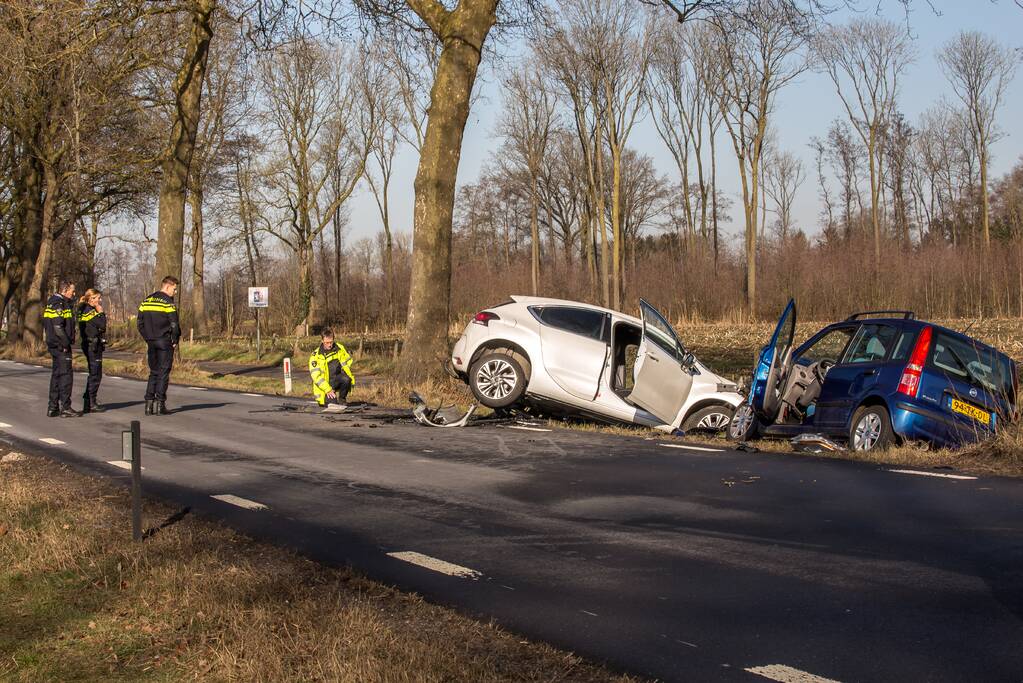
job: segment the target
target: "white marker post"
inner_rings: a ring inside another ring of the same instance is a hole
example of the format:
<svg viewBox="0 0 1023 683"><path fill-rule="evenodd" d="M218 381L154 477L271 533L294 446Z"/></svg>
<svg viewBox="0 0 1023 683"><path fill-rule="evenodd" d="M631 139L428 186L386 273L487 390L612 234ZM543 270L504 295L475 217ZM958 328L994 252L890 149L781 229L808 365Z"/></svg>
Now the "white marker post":
<svg viewBox="0 0 1023 683"><path fill-rule="evenodd" d="M256 347L257 361L261 356L261 344L259 320L259 312L260 308L268 308L268 287L248 287L248 306L255 309L256 327Z"/></svg>
<svg viewBox="0 0 1023 683"><path fill-rule="evenodd" d="M292 392L291 358L287 357L283 359L284 379L284 392L287 396Z"/></svg>

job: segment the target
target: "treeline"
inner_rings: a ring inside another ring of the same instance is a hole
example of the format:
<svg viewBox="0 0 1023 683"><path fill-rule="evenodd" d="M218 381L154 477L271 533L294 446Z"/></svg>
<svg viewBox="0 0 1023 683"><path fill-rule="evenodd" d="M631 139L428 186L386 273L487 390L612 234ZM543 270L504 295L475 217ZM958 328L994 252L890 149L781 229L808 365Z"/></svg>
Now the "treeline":
<svg viewBox="0 0 1023 683"><path fill-rule="evenodd" d="M394 0L183 0L171 4L138 0L49 1L0 5L0 179L0 303L10 339L39 343L41 303L60 274L106 289L115 319L129 318L137 301L166 273L183 276L183 318L197 334L240 332L252 325L243 294L248 286L270 285L272 305L263 319L269 333L290 334L330 323L349 329L388 327L415 337L403 365L420 369L442 354L451 321L516 292L575 298L629 310L644 296L679 318L764 318L796 294L806 316L828 318L865 306L908 306L932 316L1020 315L1023 167L992 183L989 153L1020 54L983 34L963 31L933 54L922 54L904 22L860 15L841 23L820 0L563 0L463 0L445 5ZM523 54L495 65L501 86L494 152L478 177L455 182L465 122L475 99L477 73L506 42L487 42L490 31L519 40ZM826 76L845 115L812 140L779 140L775 111L795 78L812 69ZM902 113L900 84L912 62L934 59L948 79L948 93L914 121ZM419 155L412 225L396 225L392 217L394 163L403 148ZM349 223L351 198L368 192L378 209L379 235L353 240ZM661 169L631 142L639 125L655 126L675 165ZM796 193L812 182L822 206L817 226L800 224L793 211ZM739 188L721 188L717 178L725 166L738 171ZM807 168L793 150L809 144L814 162ZM737 242L724 229L734 219L741 231Z"/></svg>

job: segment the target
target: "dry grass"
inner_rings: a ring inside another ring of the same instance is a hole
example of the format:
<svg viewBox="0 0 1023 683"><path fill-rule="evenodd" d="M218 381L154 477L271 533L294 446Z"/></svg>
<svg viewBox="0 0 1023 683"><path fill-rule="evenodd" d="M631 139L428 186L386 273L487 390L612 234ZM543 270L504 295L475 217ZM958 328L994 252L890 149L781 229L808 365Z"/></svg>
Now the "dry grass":
<svg viewBox="0 0 1023 683"><path fill-rule="evenodd" d="M490 624L479 623L344 570L331 569L241 536L221 526L189 517L137 545L130 541L129 500L126 491L74 472L42 458L26 456L19 462L0 464L0 654L0 679L14 681L116 680L373 681L589 681L626 680L551 647L529 643ZM166 506L147 503L147 518L151 524L172 514Z"/></svg>

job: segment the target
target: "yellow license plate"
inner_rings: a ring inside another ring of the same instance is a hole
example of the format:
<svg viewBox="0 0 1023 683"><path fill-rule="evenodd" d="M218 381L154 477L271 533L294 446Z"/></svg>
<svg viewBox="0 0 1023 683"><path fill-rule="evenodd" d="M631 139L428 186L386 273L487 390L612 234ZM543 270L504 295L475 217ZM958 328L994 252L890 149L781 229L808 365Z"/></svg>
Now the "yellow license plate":
<svg viewBox="0 0 1023 683"><path fill-rule="evenodd" d="M989 412L962 401L956 399L952 399L951 407L954 412L968 416L984 423L989 423L991 416Z"/></svg>

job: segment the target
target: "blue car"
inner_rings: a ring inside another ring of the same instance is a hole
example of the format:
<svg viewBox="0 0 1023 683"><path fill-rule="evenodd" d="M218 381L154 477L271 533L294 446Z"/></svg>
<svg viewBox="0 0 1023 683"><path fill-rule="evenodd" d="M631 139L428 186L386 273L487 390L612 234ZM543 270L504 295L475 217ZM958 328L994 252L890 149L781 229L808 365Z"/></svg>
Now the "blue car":
<svg viewBox="0 0 1023 683"><path fill-rule="evenodd" d="M1016 418L1017 374L1015 363L1006 355L962 333L920 320L910 311L875 311L854 314L845 320L823 328L803 344L795 348L796 304L790 300L778 323L769 344L759 354L748 398L737 410L728 428L730 438L744 441L759 435L789 437L810 433L848 442L849 448L864 451L880 449L902 442L924 442L937 447L955 447L991 436L1002 422Z"/></svg>

